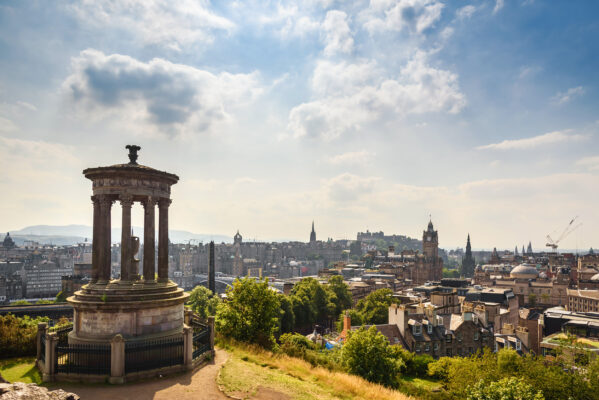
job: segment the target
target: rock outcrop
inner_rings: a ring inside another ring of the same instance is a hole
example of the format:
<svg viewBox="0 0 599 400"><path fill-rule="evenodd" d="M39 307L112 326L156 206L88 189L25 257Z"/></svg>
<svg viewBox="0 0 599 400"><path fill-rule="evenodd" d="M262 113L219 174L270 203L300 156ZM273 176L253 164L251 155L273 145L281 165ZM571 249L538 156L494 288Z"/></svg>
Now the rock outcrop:
<svg viewBox="0 0 599 400"><path fill-rule="evenodd" d="M41 387L35 384L27 384L20 382L16 382L14 383L0 383L0 400L76 400L80 400L79 396L73 393L68 393L61 389L50 391L47 388Z"/></svg>

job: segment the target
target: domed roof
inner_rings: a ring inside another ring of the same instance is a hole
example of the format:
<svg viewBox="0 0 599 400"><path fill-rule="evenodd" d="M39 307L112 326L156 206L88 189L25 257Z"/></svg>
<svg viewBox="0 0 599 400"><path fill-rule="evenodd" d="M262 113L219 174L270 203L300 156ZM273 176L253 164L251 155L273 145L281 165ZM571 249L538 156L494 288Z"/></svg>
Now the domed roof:
<svg viewBox="0 0 599 400"><path fill-rule="evenodd" d="M599 281L599 273L598 273L594 275L589 279L592 281Z"/></svg>
<svg viewBox="0 0 599 400"><path fill-rule="evenodd" d="M510 273L511 278L528 279L533 279L538 278L539 274L537 270L534 266L525 264L521 264L513 269Z"/></svg>

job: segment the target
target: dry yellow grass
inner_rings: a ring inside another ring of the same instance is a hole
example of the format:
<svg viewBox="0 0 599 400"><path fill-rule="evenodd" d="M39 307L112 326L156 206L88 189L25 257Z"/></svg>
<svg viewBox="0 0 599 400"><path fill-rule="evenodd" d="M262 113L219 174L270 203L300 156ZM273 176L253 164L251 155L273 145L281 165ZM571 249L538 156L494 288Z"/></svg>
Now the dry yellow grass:
<svg viewBox="0 0 599 400"><path fill-rule="evenodd" d="M266 369L271 369L275 368L302 382L309 381L319 386L329 394L338 398L380 400L407 400L413 398L401 393L367 381L359 377L341 372L330 371L321 367L312 367L308 362L282 354L275 354L255 346L250 346L237 343L226 345L227 351L231 352L235 358L258 365Z"/></svg>

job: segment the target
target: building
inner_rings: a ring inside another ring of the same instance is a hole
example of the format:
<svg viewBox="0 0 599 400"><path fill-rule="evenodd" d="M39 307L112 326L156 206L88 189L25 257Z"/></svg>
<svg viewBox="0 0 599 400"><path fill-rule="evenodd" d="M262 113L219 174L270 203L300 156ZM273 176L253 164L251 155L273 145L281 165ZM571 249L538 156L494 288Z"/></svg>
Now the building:
<svg viewBox="0 0 599 400"><path fill-rule="evenodd" d="M468 277L473 277L476 264L475 259L472 254L470 236L468 233L465 256L462 260L461 272L460 270L461 276Z"/></svg>
<svg viewBox="0 0 599 400"><path fill-rule="evenodd" d="M570 289L567 289L567 298L568 296L567 309L568 311L579 312L599 312L599 290Z"/></svg>
<svg viewBox="0 0 599 400"><path fill-rule="evenodd" d="M74 269L66 267L64 268L51 261L44 260L32 266L23 268L21 274L25 287L25 296L28 298L48 298L55 297L62 289L62 277L72 275Z"/></svg>

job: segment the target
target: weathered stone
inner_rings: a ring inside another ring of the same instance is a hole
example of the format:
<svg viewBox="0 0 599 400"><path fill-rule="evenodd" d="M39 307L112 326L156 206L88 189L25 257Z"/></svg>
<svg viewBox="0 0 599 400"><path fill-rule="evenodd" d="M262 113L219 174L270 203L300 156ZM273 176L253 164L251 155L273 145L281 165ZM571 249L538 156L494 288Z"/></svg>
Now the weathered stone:
<svg viewBox="0 0 599 400"><path fill-rule="evenodd" d="M73 393L68 393L61 389L50 391L47 388L41 387L35 384L27 384L20 382L13 383L4 383L0 384L0 399L5 400L80 400L79 396Z"/></svg>

